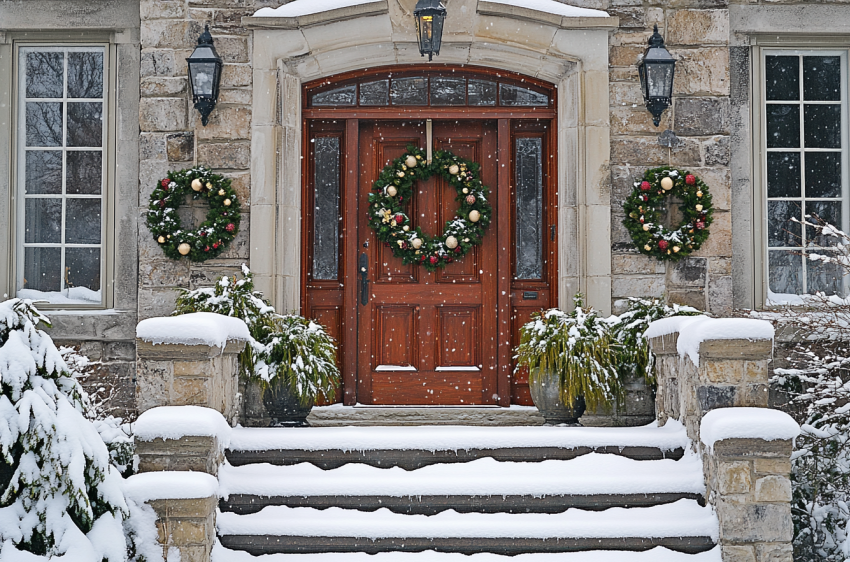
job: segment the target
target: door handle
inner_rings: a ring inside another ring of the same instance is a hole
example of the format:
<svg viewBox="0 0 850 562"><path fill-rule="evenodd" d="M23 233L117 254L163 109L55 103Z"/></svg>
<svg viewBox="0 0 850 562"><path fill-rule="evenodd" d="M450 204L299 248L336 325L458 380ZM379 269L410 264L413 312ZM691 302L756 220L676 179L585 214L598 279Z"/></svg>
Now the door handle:
<svg viewBox="0 0 850 562"><path fill-rule="evenodd" d="M366 253L361 253L359 261L359 267L361 279L361 283L360 300L362 305L367 305L369 298L369 291L368 286L369 282L368 275L368 257Z"/></svg>

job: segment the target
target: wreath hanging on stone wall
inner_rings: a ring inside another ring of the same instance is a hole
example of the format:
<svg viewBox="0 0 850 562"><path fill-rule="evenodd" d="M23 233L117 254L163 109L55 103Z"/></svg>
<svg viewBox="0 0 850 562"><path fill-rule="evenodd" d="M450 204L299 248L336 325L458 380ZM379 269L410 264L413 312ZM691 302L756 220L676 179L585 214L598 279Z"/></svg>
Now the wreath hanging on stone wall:
<svg viewBox="0 0 850 562"><path fill-rule="evenodd" d="M665 166L648 170L641 181L636 181L632 192L623 204L626 216L623 222L636 246L641 253L655 257L660 260L676 261L698 250L708 237L713 213L712 199L707 186L700 178L687 172ZM667 209L667 202L670 195L681 201L679 208L683 216L681 223L673 230L665 228L660 221L661 216Z"/></svg>
<svg viewBox="0 0 850 562"><path fill-rule="evenodd" d="M391 248L394 255L402 259L405 264L413 263L422 265L430 271L443 267L466 254L481 243L485 231L491 220L492 208L487 199L490 190L481 182L478 164L455 155L448 151L436 150L431 164L427 163L425 152L415 146L407 146L407 152L384 168L373 185L373 191L369 196L368 224L379 240ZM436 174L440 175L456 190L459 207L454 218L446 223L443 233L433 238L424 234L420 227L414 225L404 208L412 198L416 181L425 180Z"/></svg>
<svg viewBox="0 0 850 562"><path fill-rule="evenodd" d="M200 262L218 256L235 237L238 232L241 217L238 199L229 179L211 172L209 168L201 166L169 173L167 177L161 180L150 196L147 224L155 240L169 258L178 259L185 256L193 261ZM184 229L177 211L188 194L195 200L205 200L210 205L206 220L195 229Z"/></svg>

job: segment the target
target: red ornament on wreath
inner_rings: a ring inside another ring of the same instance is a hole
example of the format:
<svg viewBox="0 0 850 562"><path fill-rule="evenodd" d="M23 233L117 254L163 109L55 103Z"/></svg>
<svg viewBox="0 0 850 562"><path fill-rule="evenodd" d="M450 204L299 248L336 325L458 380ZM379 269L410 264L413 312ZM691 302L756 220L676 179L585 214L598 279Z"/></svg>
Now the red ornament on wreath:
<svg viewBox="0 0 850 562"><path fill-rule="evenodd" d="M712 221L713 209L708 186L694 174L664 166L647 170L642 179L634 181L634 189L623 203L625 215L623 223L629 232L637 250L641 253L655 257L660 260L678 260L698 250L709 236L709 227ZM671 229L664 226L663 215L667 212L670 205L677 202L683 218L681 223Z"/></svg>

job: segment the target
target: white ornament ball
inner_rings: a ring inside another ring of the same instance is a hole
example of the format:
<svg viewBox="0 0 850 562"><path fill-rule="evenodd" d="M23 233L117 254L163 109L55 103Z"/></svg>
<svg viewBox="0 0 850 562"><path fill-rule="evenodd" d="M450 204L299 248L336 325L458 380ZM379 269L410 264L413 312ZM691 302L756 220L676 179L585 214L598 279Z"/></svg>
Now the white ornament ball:
<svg viewBox="0 0 850 562"><path fill-rule="evenodd" d="M198 179L194 179L191 183L191 188L195 191L201 191L201 190L203 186L202 182Z"/></svg>
<svg viewBox="0 0 850 562"><path fill-rule="evenodd" d="M462 191L463 194L468 194L469 192L468 188L463 188Z"/></svg>
<svg viewBox="0 0 850 562"><path fill-rule="evenodd" d="M398 171L397 174L398 177L403 178L405 176L405 172L403 171Z"/></svg>
<svg viewBox="0 0 850 562"><path fill-rule="evenodd" d="M474 210L469 213L469 220L474 223L474 222L478 222L480 218L480 214L478 210Z"/></svg>
<svg viewBox="0 0 850 562"><path fill-rule="evenodd" d="M649 231L650 227L650 225L646 224L643 225L643 230L645 231Z"/></svg>
<svg viewBox="0 0 850 562"><path fill-rule="evenodd" d="M159 236L158 238L158 242L161 244L165 243L166 241L165 237L163 236Z"/></svg>
<svg viewBox="0 0 850 562"><path fill-rule="evenodd" d="M458 245L458 239L453 236L448 236L445 243L446 245L449 249L453 249L457 247Z"/></svg>
<svg viewBox="0 0 850 562"><path fill-rule="evenodd" d="M673 252L676 253L678 253L679 252L681 248L678 246L674 246L673 248Z"/></svg>
<svg viewBox="0 0 850 562"><path fill-rule="evenodd" d="M231 201L230 199L225 199L223 203L225 207L226 206L230 206L232 202Z"/></svg>
<svg viewBox="0 0 850 562"><path fill-rule="evenodd" d="M181 243L178 247L178 252L182 255L186 255L190 253L191 248L189 244L187 243Z"/></svg>
<svg viewBox="0 0 850 562"><path fill-rule="evenodd" d="M402 230L406 232L409 231L410 228L409 225L404 225L402 228Z"/></svg>
<svg viewBox="0 0 850 562"><path fill-rule="evenodd" d="M397 195L397 189L396 187L391 185L392 186L388 186L386 191L387 191L388 196L393 197Z"/></svg>
<svg viewBox="0 0 850 562"><path fill-rule="evenodd" d="M459 173L459 169L458 165L454 164L452 164L449 168L449 173L452 175L456 175Z"/></svg>
<svg viewBox="0 0 850 562"><path fill-rule="evenodd" d="M415 157L412 155L410 155L406 158L405 163L408 168L412 168L416 166L417 165L417 161Z"/></svg>
<svg viewBox="0 0 850 562"><path fill-rule="evenodd" d="M221 188L218 192L219 197L220 196L224 196L226 192L222 189Z"/></svg>
<svg viewBox="0 0 850 562"><path fill-rule="evenodd" d="M695 209L699 212L703 210L703 205L699 204L698 203L695 207Z"/></svg>
<svg viewBox="0 0 850 562"><path fill-rule="evenodd" d="M672 189L674 184L673 180L669 177L665 177L661 180L660 184L663 190L668 190Z"/></svg>
<svg viewBox="0 0 850 562"><path fill-rule="evenodd" d="M421 248L423 242L422 240L418 238L414 238L411 243L414 249L418 249Z"/></svg>

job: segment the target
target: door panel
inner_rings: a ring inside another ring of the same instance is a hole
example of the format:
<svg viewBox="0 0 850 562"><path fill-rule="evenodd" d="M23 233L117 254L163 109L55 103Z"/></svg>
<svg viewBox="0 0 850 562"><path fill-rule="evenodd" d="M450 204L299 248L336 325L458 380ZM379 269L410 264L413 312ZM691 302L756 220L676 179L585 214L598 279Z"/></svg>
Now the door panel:
<svg viewBox="0 0 850 562"><path fill-rule="evenodd" d="M366 223L366 212L360 212L359 240L369 262L369 303L358 305L358 402L368 404L448 404L458 405L489 404L497 402L497 333L496 281L499 274L496 257L499 232L494 228L488 229L483 244L444 270L429 272L419 265L402 265L387 246L379 243ZM373 183L384 166L404 153L407 145L425 146L425 124L421 122L366 122L361 125L359 138L361 171L358 197L360 208L365 210ZM495 123L482 121L434 122L434 146L482 164L481 174L483 183L495 189L497 169L495 161L497 138ZM440 235L446 222L454 218L457 207L455 190L441 178L435 176L418 184L412 201L408 203L408 213L429 236ZM509 264L501 264L507 269L501 274L510 275Z"/></svg>

